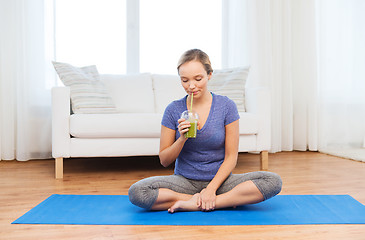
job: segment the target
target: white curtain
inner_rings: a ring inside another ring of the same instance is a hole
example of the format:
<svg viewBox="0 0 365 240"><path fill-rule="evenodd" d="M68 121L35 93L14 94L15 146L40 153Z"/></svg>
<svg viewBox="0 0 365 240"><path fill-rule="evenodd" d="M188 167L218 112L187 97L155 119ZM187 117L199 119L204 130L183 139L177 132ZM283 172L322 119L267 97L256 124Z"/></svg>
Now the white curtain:
<svg viewBox="0 0 365 240"><path fill-rule="evenodd" d="M48 5L42 0L14 0L10 1L4 0L0 0L0 30L1 34L0 43L0 96L1 100L0 107L1 111L0 120L0 154L2 160L23 160L51 158L51 104L50 89L54 84L55 78L50 65L50 61L52 52L50 52L53 42L45 36L46 29L53 23L48 21L45 9Z"/></svg>
<svg viewBox="0 0 365 240"><path fill-rule="evenodd" d="M228 8L232 15L244 15L248 17L236 26L238 30L244 21L248 26L243 28L249 41L231 42L229 54L224 65L230 67L242 64L242 60L237 56L249 53L249 59L251 84L270 87L272 91L271 97L272 103L272 141L271 152L299 150L304 151L308 150L315 151L331 147L337 148L347 146L360 147L363 143L365 132L365 26L365 2L360 0L300 0L296 1L288 0L245 0L245 5ZM227 1L235 5L235 0Z"/></svg>
<svg viewBox="0 0 365 240"><path fill-rule="evenodd" d="M251 77L255 80L253 84L268 86L271 88L272 112L272 138L271 152L299 150L317 150L318 131L317 124L317 83L316 50L315 0L302 1L280 0L273 1L261 0L247 0L248 29L247 34L249 41Z"/></svg>
<svg viewBox="0 0 365 240"><path fill-rule="evenodd" d="M344 149L349 148L353 152L362 147L364 143L365 131L365 24L365 1L359 0L320 0L317 5L318 9L319 64L320 96L320 135L319 150L326 152L335 153ZM365 160L364 155L361 160Z"/></svg>
<svg viewBox="0 0 365 240"><path fill-rule="evenodd" d="M248 30L247 5L247 0L222 0L222 68L230 68L246 66L250 66L249 52L249 48L247 34Z"/></svg>

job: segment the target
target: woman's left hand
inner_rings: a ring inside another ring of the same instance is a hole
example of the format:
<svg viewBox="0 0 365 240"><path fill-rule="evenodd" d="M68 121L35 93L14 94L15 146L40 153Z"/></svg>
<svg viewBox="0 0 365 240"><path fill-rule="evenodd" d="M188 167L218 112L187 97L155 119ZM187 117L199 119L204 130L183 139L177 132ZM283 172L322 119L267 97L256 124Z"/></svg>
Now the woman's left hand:
<svg viewBox="0 0 365 240"><path fill-rule="evenodd" d="M199 203L200 201L200 206L199 206L202 211L212 211L215 209L216 193L216 192L207 188L205 188L200 192L200 196Z"/></svg>

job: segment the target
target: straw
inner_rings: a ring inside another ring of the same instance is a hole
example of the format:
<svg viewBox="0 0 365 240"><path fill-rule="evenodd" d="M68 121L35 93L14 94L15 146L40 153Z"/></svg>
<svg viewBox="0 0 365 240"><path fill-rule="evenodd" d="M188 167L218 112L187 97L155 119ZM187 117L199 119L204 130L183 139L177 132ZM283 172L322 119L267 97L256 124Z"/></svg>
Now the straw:
<svg viewBox="0 0 365 240"><path fill-rule="evenodd" d="M193 92L191 95L191 100L190 111L194 110L193 109Z"/></svg>

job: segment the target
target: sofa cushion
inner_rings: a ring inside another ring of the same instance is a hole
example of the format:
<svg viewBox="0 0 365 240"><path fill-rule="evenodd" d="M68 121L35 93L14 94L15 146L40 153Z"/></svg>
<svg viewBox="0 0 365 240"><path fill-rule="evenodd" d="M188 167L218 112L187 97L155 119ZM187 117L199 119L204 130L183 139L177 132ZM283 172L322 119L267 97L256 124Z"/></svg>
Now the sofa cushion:
<svg viewBox="0 0 365 240"><path fill-rule="evenodd" d="M143 73L141 74L119 75L105 74L101 74L101 79L105 84L115 104L118 111L122 113L155 113L154 97L151 74L147 73Z"/></svg>
<svg viewBox="0 0 365 240"><path fill-rule="evenodd" d="M168 104L175 100L180 99L186 95L186 93L181 84L179 76L175 75L167 75L153 74L152 76L154 89L155 99L155 108L157 113L163 113Z"/></svg>
<svg viewBox="0 0 365 240"><path fill-rule="evenodd" d="M226 96L233 100L236 104L239 112L245 112L245 86L247 79L249 71L249 67L243 67L241 68L234 68L230 69L214 70L212 77L208 83L208 89L214 93Z"/></svg>
<svg viewBox="0 0 365 240"><path fill-rule="evenodd" d="M135 137L148 138L160 137L161 122L162 116L161 114L149 113L119 113L115 114L74 114L70 116L70 133L73 137L82 138L131 138Z"/></svg>
<svg viewBox="0 0 365 240"><path fill-rule="evenodd" d="M240 135L256 134L258 133L259 121L258 117L257 115L253 113L243 112L239 112L240 117L239 124L239 129Z"/></svg>
<svg viewBox="0 0 365 240"><path fill-rule="evenodd" d="M162 114L156 113L118 113L116 114L74 114L70 116L70 132L71 136L79 138L156 138L160 137L161 122ZM239 130L241 135L258 134L258 116L252 113L240 112L240 121Z"/></svg>
<svg viewBox="0 0 365 240"><path fill-rule="evenodd" d="M67 63L56 62L52 62L56 71L64 85L70 87L70 94L72 110L75 113L116 113L117 111L112 99L109 95L107 90L103 83L100 80L99 74L95 65L78 68L71 65Z"/></svg>

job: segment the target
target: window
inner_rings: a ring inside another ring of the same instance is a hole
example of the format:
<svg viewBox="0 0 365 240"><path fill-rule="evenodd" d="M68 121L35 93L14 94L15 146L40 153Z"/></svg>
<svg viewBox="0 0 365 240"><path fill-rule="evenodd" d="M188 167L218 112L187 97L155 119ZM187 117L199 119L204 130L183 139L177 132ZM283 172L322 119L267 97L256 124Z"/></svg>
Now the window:
<svg viewBox="0 0 365 240"><path fill-rule="evenodd" d="M176 74L176 68L178 59L183 52L192 48L199 48L207 53L210 57L214 68L220 68L221 62L221 46L222 38L221 33L222 19L221 0L186 0L182 1L160 0L140 0L140 72L168 73Z"/></svg>
<svg viewBox="0 0 365 240"><path fill-rule="evenodd" d="M101 73L126 73L126 19L125 15L126 9L126 0L56 0L55 5L55 48L56 60L66 62L78 66L92 65L95 64Z"/></svg>
<svg viewBox="0 0 365 240"><path fill-rule="evenodd" d="M56 60L65 62L80 66L95 64L101 73L108 73L121 74L129 72L146 72L166 74L176 74L176 66L178 59L183 52L192 48L199 48L206 52L211 58L213 69L221 68L222 36L222 0L216 0L103 0L55 0L55 50ZM139 18L127 16L136 12L139 13Z"/></svg>

